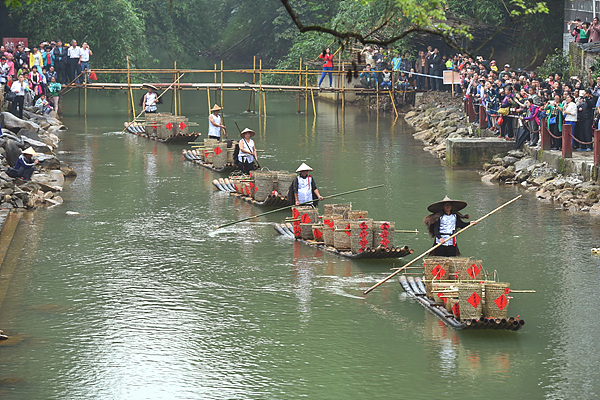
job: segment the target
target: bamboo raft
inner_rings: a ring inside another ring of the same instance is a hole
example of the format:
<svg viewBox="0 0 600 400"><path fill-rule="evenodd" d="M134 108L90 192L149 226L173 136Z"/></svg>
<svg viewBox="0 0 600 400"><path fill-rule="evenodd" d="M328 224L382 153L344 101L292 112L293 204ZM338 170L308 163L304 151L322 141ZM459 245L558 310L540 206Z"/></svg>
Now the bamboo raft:
<svg viewBox="0 0 600 400"><path fill-rule="evenodd" d="M424 270L423 278L413 276L421 273L409 273L399 276L398 281L407 295L416 301L448 326L458 330L467 329L488 329L518 331L526 322L518 317L508 317L509 292L533 292L529 291L510 290L508 283L498 282L487 280L480 260L472 260L468 258L452 257L438 257L424 260L423 266ZM412 267L418 269L421 267Z"/></svg>
<svg viewBox="0 0 600 400"><path fill-rule="evenodd" d="M248 203L261 207L284 207L289 205L287 198L288 197L277 194L271 194L266 197L264 201L260 201L252 198L250 191L244 193L242 188L238 188L229 178L219 178L212 181L213 184L219 191L227 193L232 196L236 197ZM247 187L246 190L250 190Z"/></svg>
<svg viewBox="0 0 600 400"><path fill-rule="evenodd" d="M307 245L341 256L354 259L380 259L399 258L407 256L414 253L414 250L409 248L408 246L387 248L380 247L374 248L366 248L362 253L353 253L350 251L345 251L339 250L332 246L325 245L324 243L313 240L307 240L300 238L296 238L293 232L293 228L290 223L277 223L273 225L275 230L282 236L290 238Z"/></svg>
<svg viewBox="0 0 600 400"><path fill-rule="evenodd" d="M146 127L142 124L136 123L130 124L125 122L126 131L132 134L151 140L166 144L183 143L191 142L197 139L200 134L195 132L189 133L178 133L164 137L160 137L155 135L151 135L147 134Z"/></svg>
<svg viewBox="0 0 600 400"><path fill-rule="evenodd" d="M228 174L238 169L235 165L236 164L228 163L223 166L219 168L215 167L213 163L206 162L202 160L201 156L196 152L198 151L184 149L182 152L184 159L198 165L208 169L214 172L222 173L226 173Z"/></svg>

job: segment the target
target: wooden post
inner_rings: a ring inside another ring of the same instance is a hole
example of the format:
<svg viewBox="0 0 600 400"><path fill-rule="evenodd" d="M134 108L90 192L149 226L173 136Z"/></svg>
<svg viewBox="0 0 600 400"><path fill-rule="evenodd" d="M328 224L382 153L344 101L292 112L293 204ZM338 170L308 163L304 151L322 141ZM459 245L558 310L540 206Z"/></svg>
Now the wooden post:
<svg viewBox="0 0 600 400"><path fill-rule="evenodd" d="M256 81L256 56L254 56L253 59L253 75L252 84L255 85ZM252 91L253 105L253 114L256 114L256 91L254 90Z"/></svg>
<svg viewBox="0 0 600 400"><path fill-rule="evenodd" d="M78 88L78 115L82 114L81 113L81 88Z"/></svg>
<svg viewBox="0 0 600 400"><path fill-rule="evenodd" d="M467 96L467 113L469 118L469 122L472 123L476 121L476 116L474 110L473 99L471 95Z"/></svg>
<svg viewBox="0 0 600 400"><path fill-rule="evenodd" d="M262 93L262 59L260 59L259 62L259 87L260 89L258 94L259 98L259 116L261 115L261 111Z"/></svg>
<svg viewBox="0 0 600 400"><path fill-rule="evenodd" d="M342 115L344 115L345 111L345 78L344 74L345 68L344 62L342 62L341 71L342 71L338 78L340 82L342 95Z"/></svg>
<svg viewBox="0 0 600 400"><path fill-rule="evenodd" d="M207 89L207 102L209 114L210 116L211 112L212 111L210 111L212 107L211 106L210 89L207 85L206 91Z"/></svg>
<svg viewBox="0 0 600 400"><path fill-rule="evenodd" d="M88 85L87 79L87 75L85 75L84 78L84 118L87 118L87 83Z"/></svg>
<svg viewBox="0 0 600 400"><path fill-rule="evenodd" d="M177 76L178 80L177 87L178 91L177 92L178 100L177 98L178 108L178 115L182 115L182 110L181 112L182 107L181 96L181 92L182 92L180 79L182 75L178 72L177 71Z"/></svg>
<svg viewBox="0 0 600 400"><path fill-rule="evenodd" d="M299 68L299 82L298 86L301 87L302 85L302 57L300 57ZM301 112L300 97L300 90L298 93L298 114L302 113Z"/></svg>
<svg viewBox="0 0 600 400"><path fill-rule="evenodd" d="M305 92L304 90L305 98L305 107L304 109L306 115L308 112L308 94L309 96L308 89L308 66L305 66Z"/></svg>
<svg viewBox="0 0 600 400"><path fill-rule="evenodd" d="M596 129L594 129L593 133L594 137L593 138L594 142L593 146L594 158L594 165L596 166L600 166L600 130Z"/></svg>
<svg viewBox="0 0 600 400"><path fill-rule="evenodd" d="M132 113L131 104L133 104L132 93L131 88L130 69L129 56L126 56L127 69L127 73L128 93L128 119L131 120L132 118ZM135 116L135 112L133 115Z"/></svg>
<svg viewBox="0 0 600 400"><path fill-rule="evenodd" d="M572 158L572 125L564 123L562 133L562 158Z"/></svg>
<svg viewBox="0 0 600 400"><path fill-rule="evenodd" d="M310 91L311 95L312 103L313 113L316 118L316 110L314 96L312 88L311 89Z"/></svg>
<svg viewBox="0 0 600 400"><path fill-rule="evenodd" d="M220 106L223 107L224 107L224 99L223 80L223 60L221 60L220 64L221 68L220 77L221 85L220 83L221 93L221 102Z"/></svg>
<svg viewBox="0 0 600 400"><path fill-rule="evenodd" d="M175 85L173 89L174 107L174 115L178 115L178 108L177 89L177 85ZM177 82L178 75L177 70L177 61L174 61L174 82Z"/></svg>
<svg viewBox="0 0 600 400"><path fill-rule="evenodd" d="M483 129L487 128L487 118L486 120L487 113L486 115L485 107L482 105L480 105L479 108L479 129Z"/></svg>
<svg viewBox="0 0 600 400"><path fill-rule="evenodd" d="M214 67L214 83L217 84L217 65L215 62ZM216 98L215 99L216 101Z"/></svg>
<svg viewBox="0 0 600 400"><path fill-rule="evenodd" d="M544 151L550 150L551 146L551 139L548 128L547 124L547 120L546 118L542 118L540 126L541 134L541 149Z"/></svg>
<svg viewBox="0 0 600 400"><path fill-rule="evenodd" d="M263 90L262 94L263 96L263 112L265 118L267 114L266 101L266 91Z"/></svg>

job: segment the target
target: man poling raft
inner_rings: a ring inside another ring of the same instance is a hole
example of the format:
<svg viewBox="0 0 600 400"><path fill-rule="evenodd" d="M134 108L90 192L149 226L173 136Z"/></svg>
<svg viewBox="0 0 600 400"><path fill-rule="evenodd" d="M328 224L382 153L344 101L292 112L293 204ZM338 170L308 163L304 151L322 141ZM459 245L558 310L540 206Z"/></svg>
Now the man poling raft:
<svg viewBox="0 0 600 400"><path fill-rule="evenodd" d="M223 108L215 104L210 111L209 119L208 138L212 139L221 140L221 129L227 139L226 127L222 123L221 117L219 114L222 109Z"/></svg>
<svg viewBox="0 0 600 400"><path fill-rule="evenodd" d="M303 204L317 206L318 204L318 200L323 200L323 196L321 196L315 182L313 177L307 173L314 170L311 167L304 163L302 163L296 171L299 175L292 183L288 191L288 201L293 205L298 205Z"/></svg>
<svg viewBox="0 0 600 400"><path fill-rule="evenodd" d="M459 212L467 206L466 202L457 200L453 200L446 196L443 200L431 204L427 210L433 213L424 218L424 222L428 229L430 234L434 239L434 245L442 244L430 253L433 256L452 257L461 256L456 241L456 236L449 240L447 239L458 230L477 223L477 221L473 221L469 224L461 219L469 219L469 214L464 215Z"/></svg>

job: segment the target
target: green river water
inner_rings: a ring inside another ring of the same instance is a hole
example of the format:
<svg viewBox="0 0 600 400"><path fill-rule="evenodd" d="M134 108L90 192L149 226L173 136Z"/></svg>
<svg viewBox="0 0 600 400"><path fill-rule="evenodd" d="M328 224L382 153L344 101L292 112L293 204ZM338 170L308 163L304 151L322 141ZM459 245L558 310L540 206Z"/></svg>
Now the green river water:
<svg viewBox="0 0 600 400"><path fill-rule="evenodd" d="M484 266L517 289L535 289L537 294L515 294L508 312L527 321L521 332L454 331L404 295L395 279L364 297L361 292L391 272L392 261L351 261L278 237L271 224L290 214L283 212L213 232L212 227L263 211L212 189L215 173L181 160L182 146L160 144L119 132L127 118L125 95L90 94L87 120L78 117L76 95L68 95L63 122L71 129L63 134L59 157L77 170L78 178L63 191L64 205L25 215L13 243L27 243L11 257L15 270L0 312L0 328L19 339L16 345L0 346L0 399L332 399L387 398L428 399L591 399L600 397L600 357L596 349L600 333L599 259L590 256L590 248L598 246L600 223L586 214L567 213L538 201L530 193L459 237L462 254L482 259ZM386 187L350 195L337 201L351 201L356 209L369 210L371 218L395 220L397 229L419 229L419 234L396 234L396 242L415 249L414 257L432 246L422 222L429 204L447 195L470 202L465 211L478 218L524 191L519 188L483 184L475 171L451 171L422 149L404 122L349 106L344 116L332 104L318 103L318 116L297 114L297 101L287 94L269 94L266 122L246 113L248 95L229 91L225 98L225 122L231 135L236 132L234 121L261 131L253 138L264 153L260 163L272 169L294 170L303 160L311 165L322 195L383 183ZM183 113L207 132L206 92L185 92Z"/></svg>

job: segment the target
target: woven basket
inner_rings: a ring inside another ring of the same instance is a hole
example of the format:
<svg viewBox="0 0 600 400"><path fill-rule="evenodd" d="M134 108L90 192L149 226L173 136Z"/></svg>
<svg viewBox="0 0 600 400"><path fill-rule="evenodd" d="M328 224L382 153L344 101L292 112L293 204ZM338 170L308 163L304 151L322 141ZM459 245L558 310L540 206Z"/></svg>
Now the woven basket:
<svg viewBox="0 0 600 400"><path fill-rule="evenodd" d="M485 317L500 318L507 318L508 313L507 312L509 303L508 292L510 285L509 283L497 282L499 283L485 283L485 292L484 296L485 300L483 307L483 314Z"/></svg>
<svg viewBox="0 0 600 400"><path fill-rule="evenodd" d="M323 234L324 244L328 246L334 246L334 221L337 219L343 219L342 215L338 214L332 214L334 215L323 216Z"/></svg>
<svg viewBox="0 0 600 400"><path fill-rule="evenodd" d="M368 218L368 211L360 210L348 210L347 214L347 218L352 220L353 219L364 219Z"/></svg>
<svg viewBox="0 0 600 400"><path fill-rule="evenodd" d="M455 285L451 284L453 283L444 282L434 282L436 281L432 282L432 298L437 304L444 305L447 303L443 300L447 300L447 298L441 297L440 296L440 295L449 296L449 294L443 294L439 292L435 291L451 289L450 288Z"/></svg>
<svg viewBox="0 0 600 400"><path fill-rule="evenodd" d="M217 145L218 147L218 142L214 142L216 143L209 143L205 144L204 153L204 162L212 164L214 161L214 154L215 156L214 149Z"/></svg>
<svg viewBox="0 0 600 400"><path fill-rule="evenodd" d="M445 257L428 257L423 259L423 262L425 278L429 280L448 280L450 264L451 264L451 258Z"/></svg>
<svg viewBox="0 0 600 400"><path fill-rule="evenodd" d="M457 318L462 318L461 312L462 310L459 304L459 300L454 298L450 298L447 300L446 307L447 311L451 313Z"/></svg>
<svg viewBox="0 0 600 400"><path fill-rule="evenodd" d="M357 220L349 220L350 222L351 235L350 239L351 243L351 249L352 253L356 254L361 253L366 249L371 247L373 242L373 223L372 219L359 219Z"/></svg>
<svg viewBox="0 0 600 400"><path fill-rule="evenodd" d="M313 232L313 223L300 223L301 238L305 240L312 240L314 239Z"/></svg>
<svg viewBox="0 0 600 400"><path fill-rule="evenodd" d="M213 150L213 166L216 168L224 168L226 164L227 160L227 143L223 142L216 144L216 145Z"/></svg>
<svg viewBox="0 0 600 400"><path fill-rule="evenodd" d="M451 258L450 274L449 272L450 279L467 280L472 280L483 279L482 260L475 260L468 258L459 257Z"/></svg>
<svg viewBox="0 0 600 400"><path fill-rule="evenodd" d="M458 290L458 295L460 307L460 315L461 319L476 319L481 317L483 301L482 296L482 284L460 283L457 284Z"/></svg>
<svg viewBox="0 0 600 400"><path fill-rule="evenodd" d="M313 233L313 237L315 241L320 242L324 242L324 225L322 224L314 224L312 225Z"/></svg>
<svg viewBox="0 0 600 400"><path fill-rule="evenodd" d="M335 215L337 214L342 215L343 218L347 218L347 212L352 209L351 208L351 203L347 203L343 204L325 204L324 207L324 215Z"/></svg>
<svg viewBox="0 0 600 400"><path fill-rule="evenodd" d="M286 171L275 171L276 179L276 183L274 184L274 188L279 194L283 196L287 196L290 187L293 181L297 176L297 174Z"/></svg>
<svg viewBox="0 0 600 400"><path fill-rule="evenodd" d="M394 246L395 226L395 222L391 221L373 221L373 242L372 247L393 248Z"/></svg>
<svg viewBox="0 0 600 400"><path fill-rule="evenodd" d="M269 171L254 171L253 173L255 190L254 191L253 198L258 201L264 201L273 191L274 186L275 174Z"/></svg>
<svg viewBox="0 0 600 400"><path fill-rule="evenodd" d="M351 246L351 242L350 237L351 233L350 226L350 221L346 219L342 219L338 220L334 220L334 229L335 227L334 236L334 246L336 249L341 251L350 250Z"/></svg>
<svg viewBox="0 0 600 400"><path fill-rule="evenodd" d="M429 298L433 299L433 294L432 289L433 291L433 282L430 280L424 279L423 282L425 286L426 292L426 296Z"/></svg>
<svg viewBox="0 0 600 400"><path fill-rule="evenodd" d="M300 219L300 223L318 223L318 210L311 206L293 206L292 209L292 219Z"/></svg>

